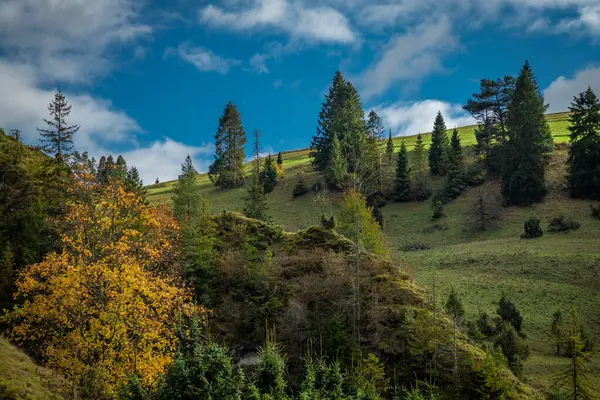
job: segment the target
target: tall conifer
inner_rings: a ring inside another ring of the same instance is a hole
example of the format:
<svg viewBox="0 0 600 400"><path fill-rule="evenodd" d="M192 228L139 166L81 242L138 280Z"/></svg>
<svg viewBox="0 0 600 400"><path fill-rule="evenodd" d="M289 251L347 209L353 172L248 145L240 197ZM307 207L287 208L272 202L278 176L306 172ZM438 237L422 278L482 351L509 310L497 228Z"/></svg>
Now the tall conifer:
<svg viewBox="0 0 600 400"><path fill-rule="evenodd" d="M546 193L544 155L547 150L549 131L544 114L547 108L530 66L526 61L517 80L515 91L508 108L506 121L508 141L505 145L501 191L507 205L528 205L542 200Z"/></svg>
<svg viewBox="0 0 600 400"><path fill-rule="evenodd" d="M386 156L388 160L388 164L389 162L391 164L394 151L394 147L391 130L389 130L389 134L388 139L386 145Z"/></svg>
<svg viewBox="0 0 600 400"><path fill-rule="evenodd" d="M395 178L394 197L395 200L401 202L409 201L411 196L410 168L409 163L407 150L404 141L403 141L397 156L397 161Z"/></svg>
<svg viewBox="0 0 600 400"><path fill-rule="evenodd" d="M244 213L247 217L265 220L267 219L267 206L264 188L260 180L261 169L260 162L260 145L259 140L260 132L257 128L254 132L254 153L253 170L250 184L248 188L246 197L244 198L245 204Z"/></svg>
<svg viewBox="0 0 600 400"><path fill-rule="evenodd" d="M64 160L69 156L73 148L73 136L79 130L80 126L76 125L68 125L66 119L70 114L72 106L69 105L62 91L59 87L48 107L48 109L51 119L44 119L44 122L48 125L47 129L37 129L41 137L42 148L46 153Z"/></svg>
<svg viewBox="0 0 600 400"><path fill-rule="evenodd" d="M439 110L435 119L431 137L431 145L429 151L429 166L432 175L440 176L445 174L446 170L448 137L447 139L446 126L442 115Z"/></svg>
<svg viewBox="0 0 600 400"><path fill-rule="evenodd" d="M219 124L215 136L215 160L209 168L208 174L212 182L217 186L225 188L238 186L243 183L244 178L243 169L243 164L245 156L244 148L246 141L246 136L242 123L240 114L235 105L230 101L225 107L222 115L219 120Z"/></svg>

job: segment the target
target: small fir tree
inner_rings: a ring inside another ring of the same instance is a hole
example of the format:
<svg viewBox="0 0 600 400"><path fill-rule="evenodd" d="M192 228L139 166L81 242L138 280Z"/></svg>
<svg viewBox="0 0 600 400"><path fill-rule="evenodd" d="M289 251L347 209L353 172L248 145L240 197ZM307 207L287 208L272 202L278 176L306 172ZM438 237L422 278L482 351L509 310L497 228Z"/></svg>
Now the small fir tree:
<svg viewBox="0 0 600 400"><path fill-rule="evenodd" d="M593 390L590 384L587 374L588 369L586 365L590 358L590 353L586 351L584 341L582 340L580 327L581 325L579 316L576 308L572 305L567 330L565 343L567 350L567 356L570 360L569 364L560 375L561 380L569 389L571 399L578 400L589 400L593 399Z"/></svg>
<svg viewBox="0 0 600 400"><path fill-rule="evenodd" d="M68 125L66 119L70 114L72 106L68 104L64 94L59 87L48 107L48 109L51 119L44 119L44 122L48 125L48 129L37 129L41 137L42 147L43 151L50 155L55 156L59 159L66 161L68 157L73 149L73 136L79 130L80 126L76 125Z"/></svg>
<svg viewBox="0 0 600 400"><path fill-rule="evenodd" d="M458 295L453 286L446 303L446 309L452 320L453 326L453 348L454 370L455 376L458 372L457 342L457 332L458 328L462 321L464 317L465 311L461 301Z"/></svg>
<svg viewBox="0 0 600 400"><path fill-rule="evenodd" d="M388 160L388 164L389 162L391 164L393 156L394 151L394 147L391 130L389 130L389 134L388 139L386 145L386 156Z"/></svg>
<svg viewBox="0 0 600 400"><path fill-rule="evenodd" d="M246 197L244 198L245 202L244 214L248 217L263 220L267 220L267 208L266 197L264 192L264 188L260 181L260 160L259 156L260 152L260 147L259 140L260 132L257 130L254 131L254 166L250 185L248 189Z"/></svg>
<svg viewBox="0 0 600 400"><path fill-rule="evenodd" d="M418 133L413 153L413 162L412 171L414 171L414 180L411 185L413 190L414 196L416 200L420 201L428 199L431 195L431 191L428 186L427 178L426 151L422 135Z"/></svg>
<svg viewBox="0 0 600 400"><path fill-rule="evenodd" d="M554 313L552 317L551 332L552 339L555 345L555 355L559 356L563 354L563 348L565 340L565 326L562 314L560 310L559 310Z"/></svg>
<svg viewBox="0 0 600 400"><path fill-rule="evenodd" d="M410 200L411 194L410 168L409 163L407 150L404 141L403 141L397 156L396 173L394 183L394 200L401 202L405 202Z"/></svg>
<svg viewBox="0 0 600 400"><path fill-rule="evenodd" d="M277 183L277 172L276 165L274 161L272 156L269 154L264 163L260 178L262 183L265 194L269 193L273 191Z"/></svg>
<svg viewBox="0 0 600 400"><path fill-rule="evenodd" d="M466 188L464 169L464 162L461 144L457 129L454 129L451 140L451 143L448 152L448 174L444 189L444 201L450 201L458 197Z"/></svg>
<svg viewBox="0 0 600 400"><path fill-rule="evenodd" d="M279 152L277 158L277 165L281 168L283 164L283 161L282 154L283 153Z"/></svg>

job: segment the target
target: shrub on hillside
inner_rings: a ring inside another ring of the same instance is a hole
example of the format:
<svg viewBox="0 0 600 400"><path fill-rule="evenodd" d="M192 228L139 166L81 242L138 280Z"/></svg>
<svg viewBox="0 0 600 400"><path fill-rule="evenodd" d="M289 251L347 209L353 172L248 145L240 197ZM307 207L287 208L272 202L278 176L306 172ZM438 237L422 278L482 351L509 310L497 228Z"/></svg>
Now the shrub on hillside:
<svg viewBox="0 0 600 400"><path fill-rule="evenodd" d="M469 186L477 186L483 184L485 180L486 172L484 166L480 163L472 163L467 166L465 170L464 179L465 183Z"/></svg>
<svg viewBox="0 0 600 400"><path fill-rule="evenodd" d="M313 190L314 194L318 194L322 193L324 187L322 182L320 181L322 180L319 180L312 184L312 192Z"/></svg>
<svg viewBox="0 0 600 400"><path fill-rule="evenodd" d="M432 202L432 208L433 212L432 216L432 220L435 220L439 219L444 216L443 209L442 195L437 195L433 197Z"/></svg>
<svg viewBox="0 0 600 400"><path fill-rule="evenodd" d="M571 218L566 218L561 215L560 216L553 218L550 222L548 229L551 232L567 232L572 230L576 230L580 228L580 222L576 221Z"/></svg>
<svg viewBox="0 0 600 400"><path fill-rule="evenodd" d="M372 210L372 214L374 218L379 225L382 230L383 230L384 226L384 218L382 213L381 212L379 207L373 207Z"/></svg>
<svg viewBox="0 0 600 400"><path fill-rule="evenodd" d="M308 189L304 181L304 177L300 176L293 190L293 197L295 198L303 195L307 193L308 193Z"/></svg>
<svg viewBox="0 0 600 400"><path fill-rule="evenodd" d="M485 189L479 189L475 194L474 199L470 202L469 207L464 220L464 229L468 231L479 232L486 231L493 227L496 220L500 217L502 209L500 200L498 198L495 194Z"/></svg>
<svg viewBox="0 0 600 400"><path fill-rule="evenodd" d="M336 225L335 215L334 217L333 215L329 218L328 218L324 215L326 214L322 214L321 217L321 225L323 228L332 230L335 229Z"/></svg>
<svg viewBox="0 0 600 400"><path fill-rule="evenodd" d="M427 243L419 241L414 241L412 242L407 242L402 246L402 250L406 252L415 251L419 251L431 249L433 247Z"/></svg>
<svg viewBox="0 0 600 400"><path fill-rule="evenodd" d="M530 217L524 224L524 232L520 238L527 239L535 238L543 236L543 231L541 228L539 219L535 217Z"/></svg>
<svg viewBox="0 0 600 400"><path fill-rule="evenodd" d="M600 219L600 203L596 205L590 205L591 213L591 214L593 218Z"/></svg>

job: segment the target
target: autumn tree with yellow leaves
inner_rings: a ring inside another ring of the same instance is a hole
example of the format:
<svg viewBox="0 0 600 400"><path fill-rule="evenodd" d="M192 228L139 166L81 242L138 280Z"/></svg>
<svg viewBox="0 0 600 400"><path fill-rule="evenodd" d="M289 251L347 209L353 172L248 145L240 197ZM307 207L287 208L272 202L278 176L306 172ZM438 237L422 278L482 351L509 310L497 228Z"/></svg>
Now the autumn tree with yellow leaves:
<svg viewBox="0 0 600 400"><path fill-rule="evenodd" d="M137 376L144 386L152 386L171 361L177 343L173 331L180 316L195 314L203 318L205 310L192 304L190 291L181 286L176 260L179 251L177 225L166 208L155 209L147 206L139 196L126 190L121 182L113 181L106 185L95 184L91 174L82 171L71 190L73 199L67 205L66 218L56 224L60 235L60 251L51 253L40 263L28 266L21 273L17 281L17 297L23 300L23 304L14 314L16 324L12 332L12 339L25 345L35 343L35 353L50 367L59 371L86 392L93 393L95 398L115 397L119 387L128 377Z"/></svg>

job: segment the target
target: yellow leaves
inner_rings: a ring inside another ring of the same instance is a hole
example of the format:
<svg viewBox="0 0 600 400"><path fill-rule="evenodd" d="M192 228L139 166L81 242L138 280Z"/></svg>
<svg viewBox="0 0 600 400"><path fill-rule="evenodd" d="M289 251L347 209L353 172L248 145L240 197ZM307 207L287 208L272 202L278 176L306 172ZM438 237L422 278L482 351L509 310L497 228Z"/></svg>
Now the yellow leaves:
<svg viewBox="0 0 600 400"><path fill-rule="evenodd" d="M17 296L27 299L15 317L19 322L12 331L12 338L18 341L35 340L46 363L80 384L86 383L91 375L106 396L113 397L121 383L131 374L137 373L144 383L151 384L170 362L175 346L173 331L178 315L205 314L205 310L192 304L190 291L175 285L178 248L177 241L178 235L177 226L166 208L154 209L147 206L133 194L126 192L120 184L116 183L103 187L88 182L85 187L75 188L83 197L69 205L67 215L60 225L62 252L49 254L41 263L28 266L22 272L17 282Z"/></svg>

